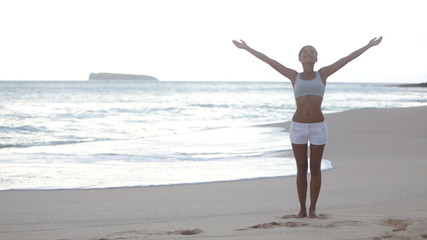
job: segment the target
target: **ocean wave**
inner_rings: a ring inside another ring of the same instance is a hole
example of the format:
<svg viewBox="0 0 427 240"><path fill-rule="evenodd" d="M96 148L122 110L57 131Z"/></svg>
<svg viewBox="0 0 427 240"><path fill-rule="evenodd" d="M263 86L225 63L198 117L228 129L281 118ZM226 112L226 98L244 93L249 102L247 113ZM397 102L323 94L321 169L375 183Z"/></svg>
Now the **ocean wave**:
<svg viewBox="0 0 427 240"><path fill-rule="evenodd" d="M4 126L0 126L0 132L7 133L17 133L15 132L22 133L41 133L39 132L46 133L52 133L53 131L48 129L45 127L37 127L28 125L25 125L21 126L14 127Z"/></svg>
<svg viewBox="0 0 427 240"><path fill-rule="evenodd" d="M230 108L233 107L229 104L217 104L205 103L201 103L199 104L191 104L192 107L210 108Z"/></svg>
<svg viewBox="0 0 427 240"><path fill-rule="evenodd" d="M11 148L25 148L36 147L49 146L68 145L85 143L96 142L107 141L112 139L98 139L96 140L73 140L57 141L37 142L22 143L12 144L0 144L0 149Z"/></svg>
<svg viewBox="0 0 427 240"><path fill-rule="evenodd" d="M291 150L285 150L281 149L279 150L275 150L253 151L248 151L224 152L220 151L216 152L185 152L173 153L176 158L183 157L179 160L192 161L229 161L233 159L240 159L244 158L246 159L253 158L270 157L270 156L282 154L287 152L291 152Z"/></svg>

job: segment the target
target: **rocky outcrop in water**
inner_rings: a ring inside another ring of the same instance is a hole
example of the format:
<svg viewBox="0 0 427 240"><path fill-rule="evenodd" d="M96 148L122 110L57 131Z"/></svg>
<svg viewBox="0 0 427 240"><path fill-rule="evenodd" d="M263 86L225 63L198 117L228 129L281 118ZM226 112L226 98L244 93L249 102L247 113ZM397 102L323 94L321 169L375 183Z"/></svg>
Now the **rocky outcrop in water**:
<svg viewBox="0 0 427 240"><path fill-rule="evenodd" d="M154 77L147 75L126 74L114 73L90 73L89 77L89 81L94 80L133 80L152 81L158 81L158 79Z"/></svg>

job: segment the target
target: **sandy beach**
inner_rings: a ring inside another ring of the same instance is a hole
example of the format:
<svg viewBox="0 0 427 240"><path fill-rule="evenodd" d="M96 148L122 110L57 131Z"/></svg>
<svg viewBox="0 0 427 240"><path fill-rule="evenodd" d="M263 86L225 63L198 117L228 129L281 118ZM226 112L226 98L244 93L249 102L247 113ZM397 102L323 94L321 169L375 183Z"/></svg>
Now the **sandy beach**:
<svg viewBox="0 0 427 240"><path fill-rule="evenodd" d="M213 183L154 187L90 190L0 191L0 240L29 239L33 240L70 239L108 240L121 239L293 239L427 239L427 126L427 107L394 109L364 109L326 115L329 131L329 139L324 158L332 161L334 168L323 173L323 183L318 204L319 219L293 218L299 208L294 177L289 177ZM276 124L286 129L289 123Z"/></svg>

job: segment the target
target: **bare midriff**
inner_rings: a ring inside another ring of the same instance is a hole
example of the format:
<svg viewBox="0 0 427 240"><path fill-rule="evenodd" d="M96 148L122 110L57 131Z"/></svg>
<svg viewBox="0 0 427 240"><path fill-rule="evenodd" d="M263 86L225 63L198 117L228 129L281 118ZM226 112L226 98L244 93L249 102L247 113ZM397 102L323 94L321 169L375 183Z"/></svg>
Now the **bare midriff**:
<svg viewBox="0 0 427 240"><path fill-rule="evenodd" d="M323 98L319 96L311 95L307 95L305 96L301 96L296 98L296 106L297 108L295 113L293 116L292 121L296 122L305 123L310 123L323 122L324 118L323 114L321 110L321 106Z"/></svg>

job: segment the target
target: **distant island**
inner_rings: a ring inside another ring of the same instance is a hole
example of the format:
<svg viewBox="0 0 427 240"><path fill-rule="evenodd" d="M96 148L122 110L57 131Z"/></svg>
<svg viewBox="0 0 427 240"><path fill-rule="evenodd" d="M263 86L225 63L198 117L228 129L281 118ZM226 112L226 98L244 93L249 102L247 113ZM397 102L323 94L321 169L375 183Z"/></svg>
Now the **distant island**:
<svg viewBox="0 0 427 240"><path fill-rule="evenodd" d="M401 84L397 86L399 87L427 87L427 82L423 83L409 84Z"/></svg>
<svg viewBox="0 0 427 240"><path fill-rule="evenodd" d="M133 80L152 81L160 81L156 78L148 75L125 74L115 73L90 73L89 76L89 81L94 80Z"/></svg>

